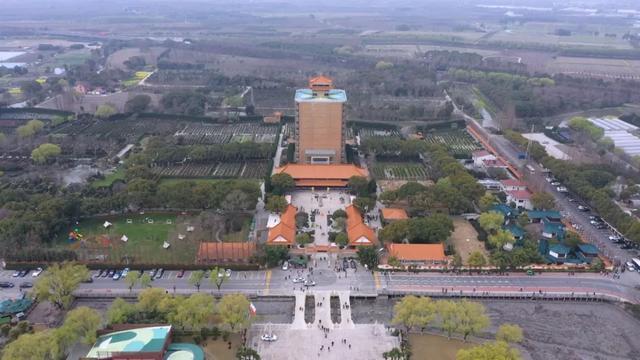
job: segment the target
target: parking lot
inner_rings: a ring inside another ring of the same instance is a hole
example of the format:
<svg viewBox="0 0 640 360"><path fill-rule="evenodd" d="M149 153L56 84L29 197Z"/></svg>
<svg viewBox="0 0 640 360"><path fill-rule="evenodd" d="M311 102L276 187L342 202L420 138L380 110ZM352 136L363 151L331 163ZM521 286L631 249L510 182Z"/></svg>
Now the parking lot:
<svg viewBox="0 0 640 360"><path fill-rule="evenodd" d="M601 253L612 260L617 264L623 264L640 255L640 250L631 243L622 241L616 242L610 240L610 237L621 236L612 228L587 204L574 194L564 189L562 184L558 183L548 174L544 181L545 185L545 190L554 195L556 199L556 204L562 215L570 221L575 230L579 232L584 240L597 246ZM559 187L561 191L557 191Z"/></svg>

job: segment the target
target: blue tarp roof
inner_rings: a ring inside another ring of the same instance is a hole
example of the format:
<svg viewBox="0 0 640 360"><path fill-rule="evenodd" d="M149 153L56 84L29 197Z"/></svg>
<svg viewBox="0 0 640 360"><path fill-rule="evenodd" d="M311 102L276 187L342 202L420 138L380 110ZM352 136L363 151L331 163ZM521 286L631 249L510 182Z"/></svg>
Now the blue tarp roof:
<svg viewBox="0 0 640 360"><path fill-rule="evenodd" d="M557 211L548 211L532 210L527 212L527 216L532 220L542 219L546 218L551 219L561 219L561 214Z"/></svg>
<svg viewBox="0 0 640 360"><path fill-rule="evenodd" d="M589 254L597 255L598 251L598 249L595 245L589 244L580 244L579 243L578 248L582 253Z"/></svg>
<svg viewBox="0 0 640 360"><path fill-rule="evenodd" d="M505 204L498 204L491 207L489 211L495 211L501 213L506 218L513 218L518 216L519 215L519 211Z"/></svg>
<svg viewBox="0 0 640 360"><path fill-rule="evenodd" d="M571 250L570 248L562 244L558 244L551 246L552 247L548 250L559 254L568 254Z"/></svg>
<svg viewBox="0 0 640 360"><path fill-rule="evenodd" d="M515 224L510 224L504 227L504 229L508 231L516 238L520 238L524 236L524 229L519 226Z"/></svg>

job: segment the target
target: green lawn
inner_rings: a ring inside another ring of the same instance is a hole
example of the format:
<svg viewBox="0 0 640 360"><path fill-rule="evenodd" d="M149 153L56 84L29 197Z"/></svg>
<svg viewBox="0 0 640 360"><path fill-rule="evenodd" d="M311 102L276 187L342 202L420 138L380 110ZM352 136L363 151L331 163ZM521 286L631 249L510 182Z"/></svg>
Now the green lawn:
<svg viewBox="0 0 640 360"><path fill-rule="evenodd" d="M124 169L121 167L114 172L110 174L106 175L104 179L97 180L92 182L91 186L95 188L104 187L110 187L113 183L114 181L119 180L124 180L125 176Z"/></svg>
<svg viewBox="0 0 640 360"><path fill-rule="evenodd" d="M190 239L186 229L187 218L169 214L141 214L116 217L83 220L77 227L80 233L88 244L101 244L100 237L106 236L111 240L110 245L104 252L109 257L112 262L118 262L128 258L135 263L190 263L194 261L197 248L197 241ZM106 230L103 225L106 220L114 224ZM162 248L164 241L168 241L172 246L168 249ZM60 239L67 245L67 235L63 234ZM182 240L177 239L179 233L188 236ZM123 235L127 236L128 242L120 240ZM129 218L132 223L127 223Z"/></svg>

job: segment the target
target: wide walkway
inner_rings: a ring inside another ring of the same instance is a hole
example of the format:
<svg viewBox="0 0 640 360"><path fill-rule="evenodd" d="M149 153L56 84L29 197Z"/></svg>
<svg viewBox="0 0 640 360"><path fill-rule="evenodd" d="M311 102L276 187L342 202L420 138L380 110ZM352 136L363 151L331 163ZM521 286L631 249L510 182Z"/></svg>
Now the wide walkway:
<svg viewBox="0 0 640 360"><path fill-rule="evenodd" d="M351 318L349 291L295 291L296 302L293 324L262 324L252 326L249 332L249 345L259 353L262 359L269 360L292 360L305 359L342 360L346 358L367 360L382 359L382 353L398 346L399 342L398 338L390 335L387 329L382 324L354 324ZM307 296L313 297L314 311L315 318L312 323L306 323L305 318ZM339 309L335 305L332 311L340 311L339 322L333 323L331 313L331 296L339 298ZM261 336L266 333L274 334L278 337L277 341L269 342L261 340Z"/></svg>

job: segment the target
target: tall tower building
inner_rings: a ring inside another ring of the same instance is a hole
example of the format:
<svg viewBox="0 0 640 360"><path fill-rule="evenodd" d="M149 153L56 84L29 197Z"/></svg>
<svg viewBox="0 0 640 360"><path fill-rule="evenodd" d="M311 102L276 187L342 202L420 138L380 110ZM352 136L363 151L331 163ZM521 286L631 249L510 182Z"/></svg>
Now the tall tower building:
<svg viewBox="0 0 640 360"><path fill-rule="evenodd" d="M344 119L344 105L347 99L345 90L333 89L332 79L323 76L319 76L309 80L309 88L297 90L295 96L296 108L295 131L295 141L296 145L295 160L301 164L338 164L345 161L345 139L346 125Z"/></svg>

